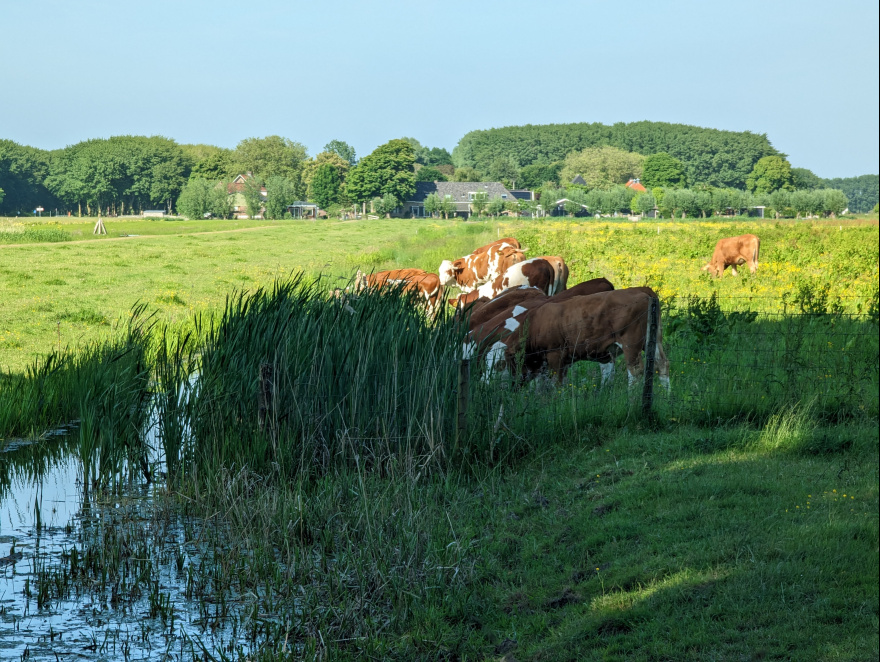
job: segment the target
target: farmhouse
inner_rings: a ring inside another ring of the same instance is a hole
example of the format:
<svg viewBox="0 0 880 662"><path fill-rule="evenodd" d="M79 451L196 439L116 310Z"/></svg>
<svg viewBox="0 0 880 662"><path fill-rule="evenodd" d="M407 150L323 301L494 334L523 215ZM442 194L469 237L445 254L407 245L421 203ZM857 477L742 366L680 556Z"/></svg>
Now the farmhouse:
<svg viewBox="0 0 880 662"><path fill-rule="evenodd" d="M640 184L640 179L631 179L625 184L626 187L631 189L639 193L646 192L647 190L644 185Z"/></svg>
<svg viewBox="0 0 880 662"><path fill-rule="evenodd" d="M247 185L248 180L254 179L252 172L248 172L244 175L240 174L236 176L227 188L228 193L233 196L232 206L233 212L233 218L242 219L250 218L243 193ZM261 185L260 192L261 197L264 203L268 196L266 187ZM260 211L254 218L262 219L265 208L262 204Z"/></svg>
<svg viewBox="0 0 880 662"><path fill-rule="evenodd" d="M517 196L499 182L435 182L417 182L415 191L411 197L402 204L402 214L416 218L430 216L425 211L425 199L432 193L437 194L441 200L451 200L455 206L455 216L468 218L473 213L472 202L476 194L485 192L487 201L499 197L506 202L517 200Z"/></svg>

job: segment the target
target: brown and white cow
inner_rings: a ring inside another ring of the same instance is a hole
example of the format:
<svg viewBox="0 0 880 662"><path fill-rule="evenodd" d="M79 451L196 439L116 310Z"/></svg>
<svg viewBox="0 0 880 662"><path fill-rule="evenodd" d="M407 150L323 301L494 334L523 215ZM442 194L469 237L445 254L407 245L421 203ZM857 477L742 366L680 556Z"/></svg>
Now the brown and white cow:
<svg viewBox="0 0 880 662"><path fill-rule="evenodd" d="M455 286L467 293L472 291L481 285L492 280L503 273L514 264L525 260L525 256L518 241L514 238L509 237L497 241L477 249L471 254L453 261L445 260L441 263L438 272L442 286Z"/></svg>
<svg viewBox="0 0 880 662"><path fill-rule="evenodd" d="M556 256L540 256L541 258L546 260L554 267L555 273L555 279L553 291L550 296L555 295L567 289L567 283L569 275L569 269L562 257Z"/></svg>
<svg viewBox="0 0 880 662"><path fill-rule="evenodd" d="M756 235L746 234L740 236L722 239L718 241L714 250L711 261L702 268L703 271L708 271L718 277L722 275L727 266L731 266L733 276L738 276L736 267L747 263L751 273L755 274L758 267L760 240Z"/></svg>
<svg viewBox="0 0 880 662"><path fill-rule="evenodd" d="M429 313L436 314L442 304L442 298L443 288L437 275L420 269L408 268L365 274L358 269L353 286L356 292L360 292L366 289L379 289L390 286L399 286L403 292L410 293L416 296L418 301L425 303Z"/></svg>
<svg viewBox="0 0 880 662"><path fill-rule="evenodd" d="M651 299L656 297L650 288L629 288L570 298L557 303L552 300L527 312L510 324L517 327L502 341L503 349L496 341L486 358L493 358L492 353L504 352L504 363L510 366L520 365L522 378L529 379L549 369L561 383L571 364L584 360L600 363L603 386L613 378L613 361L619 354L624 354L631 387L644 370L641 354L645 347L648 311ZM662 345L662 330L658 324L656 339L655 365L662 384L669 390L669 363Z"/></svg>
<svg viewBox="0 0 880 662"><path fill-rule="evenodd" d="M493 299L483 297L466 305L462 305L457 308L455 316L456 320L467 318L471 329L476 325L515 305L520 301L544 293L536 288L520 288L506 290ZM578 284L552 296L555 303L576 296L585 296L604 291L611 291L615 289L612 283L604 278L596 278Z"/></svg>
<svg viewBox="0 0 880 662"><path fill-rule="evenodd" d="M492 299L508 289L520 287L530 287L540 289L546 296L551 296L555 291L557 279L557 269L547 258L532 258L513 265L493 280L482 285L476 289L449 300L449 304L455 307L468 305L483 297Z"/></svg>
<svg viewBox="0 0 880 662"><path fill-rule="evenodd" d="M464 346L464 358L487 357L485 377L505 366L503 340L520 325L523 314L546 303L563 301L578 296L588 296L600 292L613 291L614 287L607 279L597 278L577 285L561 294L549 297L536 288L519 288L507 290L494 299L479 299L465 314L468 319L469 334Z"/></svg>

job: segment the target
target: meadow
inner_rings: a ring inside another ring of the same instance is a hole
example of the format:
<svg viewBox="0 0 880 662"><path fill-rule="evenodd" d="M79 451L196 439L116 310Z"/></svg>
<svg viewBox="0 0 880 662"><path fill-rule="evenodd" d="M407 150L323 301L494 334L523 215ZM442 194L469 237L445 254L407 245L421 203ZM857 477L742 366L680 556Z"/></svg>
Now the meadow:
<svg viewBox="0 0 880 662"><path fill-rule="evenodd" d="M637 224L602 221L499 222L380 221L346 224L266 224L207 234L201 221L159 237L3 245L1 296L23 291L13 314L0 310L0 327L28 340L3 351L10 371L0 382L0 437L34 436L60 422L79 421L69 437L89 498L117 512L82 529L73 548L35 579L36 608L47 609L75 595L126 605L173 558L189 599L199 604L201 631L181 638L179 659L621 660L876 659L878 640L878 359L876 222L763 222L744 219ZM465 431L460 430L459 330L445 318L432 323L394 295L361 298L352 316L326 294L356 269L435 265L498 236L517 235L530 254L561 254L572 267L572 283L602 274L619 286L648 284L659 290L664 310L664 340L673 365L672 393L658 392L653 416L645 417L623 382L599 392L594 365L578 366L570 381L554 389L469 381ZM762 238L761 271L715 281L700 271L718 237L753 231ZM114 495L156 476L149 527ZM175 605L157 581L149 591L152 627L173 634ZM0 462L0 475L36 470L37 463L8 454ZM166 547L167 522L177 522L185 545ZM95 310L99 323L59 317L59 312ZM135 434L155 416L155 447ZM211 633L230 624L237 637L216 645ZM62 342L78 348L57 353L57 322L66 326ZM37 296L53 307L41 311L27 298ZM327 278L287 277L300 270ZM43 322L27 336L27 320Z"/></svg>

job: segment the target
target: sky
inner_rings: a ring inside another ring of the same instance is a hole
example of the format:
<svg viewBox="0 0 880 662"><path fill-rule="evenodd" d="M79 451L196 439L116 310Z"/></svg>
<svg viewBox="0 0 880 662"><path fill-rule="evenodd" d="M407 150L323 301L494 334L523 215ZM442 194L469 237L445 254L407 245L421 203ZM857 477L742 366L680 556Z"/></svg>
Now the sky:
<svg viewBox="0 0 880 662"><path fill-rule="evenodd" d="M413 136L424 145L451 150L467 131L522 124L660 121L763 134L796 165L828 178L878 173L878 78L878 2L861 0L703 3L685 2L504 1L386 2L267 0L257 3L199 0L0 0L0 90L0 137L47 150L109 135L164 135L182 143L206 143L233 148L242 138L280 135L304 144L313 156L334 138L349 142L361 157L394 137Z"/></svg>

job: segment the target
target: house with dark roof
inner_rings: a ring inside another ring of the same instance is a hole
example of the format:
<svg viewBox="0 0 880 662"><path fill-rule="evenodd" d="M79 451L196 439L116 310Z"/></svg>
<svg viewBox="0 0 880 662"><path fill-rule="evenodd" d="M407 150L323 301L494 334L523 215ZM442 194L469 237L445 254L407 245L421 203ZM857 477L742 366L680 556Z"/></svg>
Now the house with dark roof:
<svg viewBox="0 0 880 662"><path fill-rule="evenodd" d="M430 194L435 193L442 199L451 200L455 205L455 216L468 218L473 212L471 203L477 193L485 193L488 202L499 196L504 201L514 201L518 198L508 189L498 182L435 182L417 182L415 192L402 205L402 215L417 218L431 216L425 210L425 201Z"/></svg>
<svg viewBox="0 0 880 662"><path fill-rule="evenodd" d="M571 180L571 184L577 185L586 186L586 182L582 176L581 175L577 175Z"/></svg>

